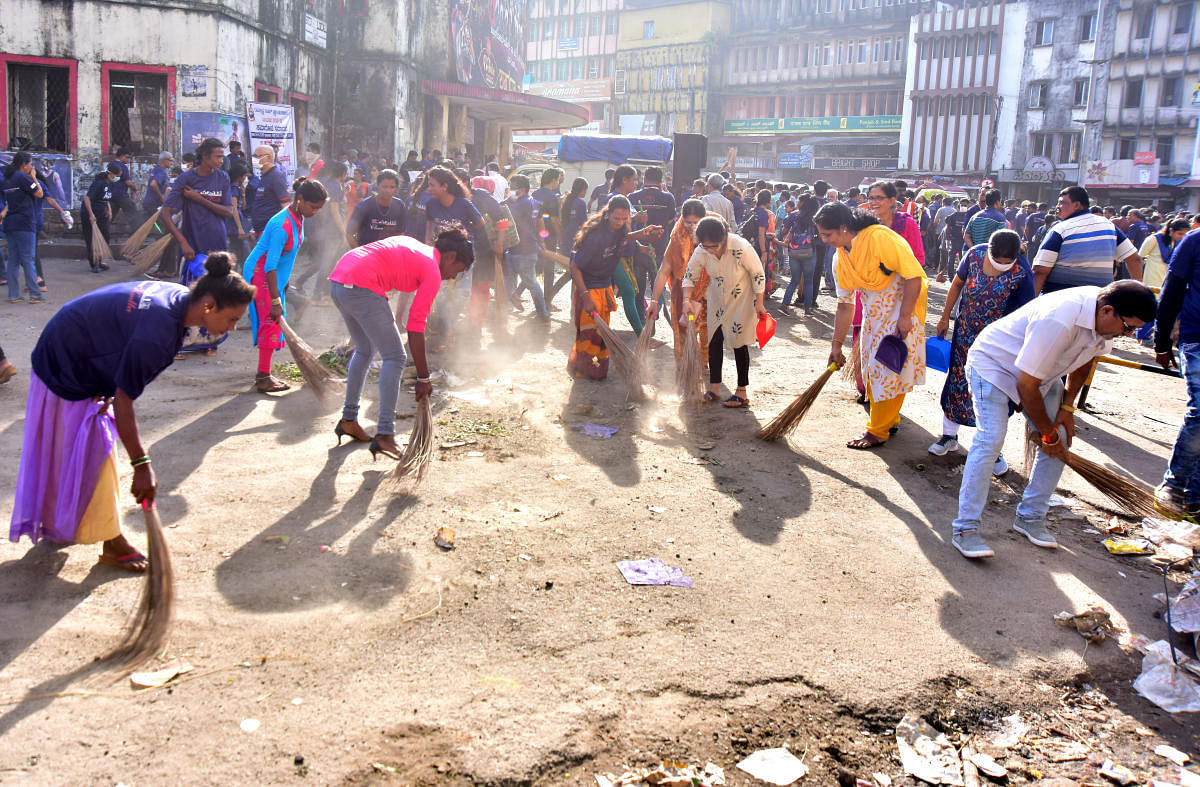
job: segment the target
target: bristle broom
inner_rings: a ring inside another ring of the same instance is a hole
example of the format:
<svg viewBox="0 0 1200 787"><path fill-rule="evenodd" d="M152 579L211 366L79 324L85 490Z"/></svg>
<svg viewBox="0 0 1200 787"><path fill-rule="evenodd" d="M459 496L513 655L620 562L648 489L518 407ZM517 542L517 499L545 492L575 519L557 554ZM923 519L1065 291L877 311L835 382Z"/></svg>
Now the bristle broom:
<svg viewBox="0 0 1200 787"><path fill-rule="evenodd" d="M104 665L122 668L122 674L127 674L139 666L159 656L165 651L173 624L175 603L173 567L162 524L152 503L145 501L143 507L146 529L148 566L138 607L129 617L119 644L98 660Z"/></svg>
<svg viewBox="0 0 1200 787"><path fill-rule="evenodd" d="M650 346L652 342L656 321L651 321L646 323L634 346L634 370L639 385L650 384L649 357Z"/></svg>
<svg viewBox="0 0 1200 787"><path fill-rule="evenodd" d="M698 328L693 315L689 315L687 327L684 331L684 343L676 370L676 384L682 405L697 406L700 402L702 385L701 378L701 359L697 332Z"/></svg>
<svg viewBox="0 0 1200 787"><path fill-rule="evenodd" d="M136 275L144 275L162 256L174 238L169 234L165 234L149 245L135 253L130 259Z"/></svg>
<svg viewBox="0 0 1200 787"><path fill-rule="evenodd" d="M108 259L113 259L113 254L97 224L92 221L91 228L92 243L91 246L92 252L90 261L93 265L97 265L102 261Z"/></svg>
<svg viewBox="0 0 1200 787"><path fill-rule="evenodd" d="M823 388L838 368L837 364L831 363L823 373L779 415L756 433L756 438L766 441L776 441L789 435L798 425L816 401Z"/></svg>
<svg viewBox="0 0 1200 787"><path fill-rule="evenodd" d="M1158 502L1153 492L1142 486L1137 482L1092 461L1079 456L1068 450L1066 464L1093 487L1130 514L1145 517L1166 517L1182 521L1186 517L1183 512ZM1030 432L1027 439L1036 444L1041 440L1037 432Z"/></svg>
<svg viewBox="0 0 1200 787"><path fill-rule="evenodd" d="M154 213L133 233L121 248L121 256L127 260L131 260L152 230L158 218L158 214Z"/></svg>
<svg viewBox="0 0 1200 787"><path fill-rule="evenodd" d="M321 400L327 402L340 393L338 384L342 381L334 371L321 362L311 348L291 327L284 318L280 318L278 322L285 337L287 346L306 383Z"/></svg>
<svg viewBox="0 0 1200 787"><path fill-rule="evenodd" d="M601 319L598 312L594 312L592 316L595 329L609 351L611 361L626 384L629 400L639 401L645 398L644 392L641 387L635 354L632 348L622 340L614 330Z"/></svg>
<svg viewBox="0 0 1200 787"><path fill-rule="evenodd" d="M389 476L391 481L396 482L406 479L412 479L416 484L422 480L434 455L435 437L434 425L429 398L418 403L413 428L407 445L396 468Z"/></svg>

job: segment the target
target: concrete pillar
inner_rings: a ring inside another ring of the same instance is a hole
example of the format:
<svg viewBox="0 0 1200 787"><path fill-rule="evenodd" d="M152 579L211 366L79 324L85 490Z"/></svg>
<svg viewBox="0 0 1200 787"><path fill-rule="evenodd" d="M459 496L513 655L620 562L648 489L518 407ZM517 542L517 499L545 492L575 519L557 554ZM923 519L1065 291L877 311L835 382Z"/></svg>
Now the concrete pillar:
<svg viewBox="0 0 1200 787"><path fill-rule="evenodd" d="M423 146L433 150L437 149L445 152L448 145L449 98L438 96L433 101L426 104L431 116L426 119L427 135Z"/></svg>
<svg viewBox="0 0 1200 787"><path fill-rule="evenodd" d="M449 104L447 120L448 133L445 152L448 158L460 151L465 143L466 125L468 121L467 111L465 105L455 104Z"/></svg>

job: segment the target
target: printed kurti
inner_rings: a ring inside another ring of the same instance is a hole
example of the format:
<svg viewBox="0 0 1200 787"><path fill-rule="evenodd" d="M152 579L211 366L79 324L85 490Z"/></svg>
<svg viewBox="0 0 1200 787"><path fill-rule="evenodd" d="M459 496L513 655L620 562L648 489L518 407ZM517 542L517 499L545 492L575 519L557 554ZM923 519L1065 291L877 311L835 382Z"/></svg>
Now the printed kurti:
<svg viewBox="0 0 1200 787"><path fill-rule="evenodd" d="M756 295L765 292L766 280L762 263L748 241L732 233L728 235L724 254L719 258L697 245L689 261L683 279L684 287L696 287L702 273L707 272L709 283L706 295L708 308L707 334L710 341L718 326L722 328L725 340L734 349L748 345L754 341L757 322Z"/></svg>

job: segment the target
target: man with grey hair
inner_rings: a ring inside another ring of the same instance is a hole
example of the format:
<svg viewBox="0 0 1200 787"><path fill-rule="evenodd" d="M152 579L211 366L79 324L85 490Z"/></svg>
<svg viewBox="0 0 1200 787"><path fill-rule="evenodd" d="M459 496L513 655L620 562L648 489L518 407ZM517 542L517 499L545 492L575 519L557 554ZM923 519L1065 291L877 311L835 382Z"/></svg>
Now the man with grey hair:
<svg viewBox="0 0 1200 787"><path fill-rule="evenodd" d="M737 229L734 209L732 203L720 192L725 182L724 178L719 174L714 173L708 177L706 184L707 192L700 200L709 212L718 214L724 219L728 227L732 230Z"/></svg>
<svg viewBox="0 0 1200 787"><path fill-rule="evenodd" d="M276 152L274 147L265 144L257 147L253 152L260 174L259 182L250 211L251 222L255 233L261 233L270 219L290 203L292 197L291 186L282 170L276 163Z"/></svg>

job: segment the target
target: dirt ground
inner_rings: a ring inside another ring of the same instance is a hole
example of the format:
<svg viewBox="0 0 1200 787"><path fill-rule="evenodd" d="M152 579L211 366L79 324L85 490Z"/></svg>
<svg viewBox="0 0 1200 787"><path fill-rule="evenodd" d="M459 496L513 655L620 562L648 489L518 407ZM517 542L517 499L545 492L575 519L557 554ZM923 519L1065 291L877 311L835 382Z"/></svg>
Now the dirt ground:
<svg viewBox="0 0 1200 787"><path fill-rule="evenodd" d="M1096 771L1107 757L1161 778L1179 770L1151 752L1162 741L1197 755L1197 719L1165 713L1132 691L1141 660L1112 641L1091 646L1051 616L1102 604L1124 628L1162 639L1161 574L1145 562L1108 555L1087 520L1062 518L1053 525L1063 548L1041 550L1008 530L1023 478L1018 429L1011 429L1006 453L1014 469L995 484L983 532L998 554L986 562L967 562L948 544L964 454L937 459L925 451L940 431L940 372L907 399L900 433L879 452L855 452L843 446L864 427L851 387L836 376L790 443L766 445L751 436L821 372L828 352L830 301L811 319L784 319L766 352L752 351L751 409L681 412L671 391L673 360L669 345L652 353L662 390L657 401L631 406L616 372L604 383L573 382L564 371L572 334L563 293L550 330L514 316L508 333L487 333L483 354L432 357L456 379L434 387L440 441L468 443L441 451L422 486L395 490L383 483L392 463L372 460L364 446L334 446L335 413L303 388L272 397L251 391L255 358L247 332L234 335L215 358L190 358L168 369L136 404L140 425L159 479L159 503L177 569L178 619L168 658L184 658L196 669L166 688L133 693L126 683L97 682L87 665L112 644L141 589L140 580L95 563L96 546L0 545L0 782L18 784L594 784L593 774L674 761L719 764L731 785L755 783L734 765L755 749L786 745L812 768L805 784L852 784L880 772L905 785L892 731L906 711L918 714L957 740L988 738L1015 712L1032 726L1022 744L995 753L1010 769L1009 783L1102 784ZM1078 451L1153 485L1160 479L1185 407L1182 381L1102 366L1081 421ZM0 389L0 509L10 511L22 436L29 352L53 309L92 286L119 279L124 267L97 278L78 260L47 259L50 306L0 304L0 342L24 373ZM615 563L658 556L693 579L691 588L627 586ZM292 323L320 350L345 340L337 312L294 303ZM1106 500L1067 471L1060 492L1104 513ZM591 438L570 427L590 421L619 429L610 440ZM432 537L444 525L458 533L454 551L440 551ZM125 522L132 541L144 544L140 515L129 505ZM378 393L369 383L362 421L372 430ZM946 287L931 287L930 325L939 317ZM399 413L414 412L410 389L403 388ZM1149 357L1122 340L1119 355ZM1064 745L1083 753L1055 762Z"/></svg>

